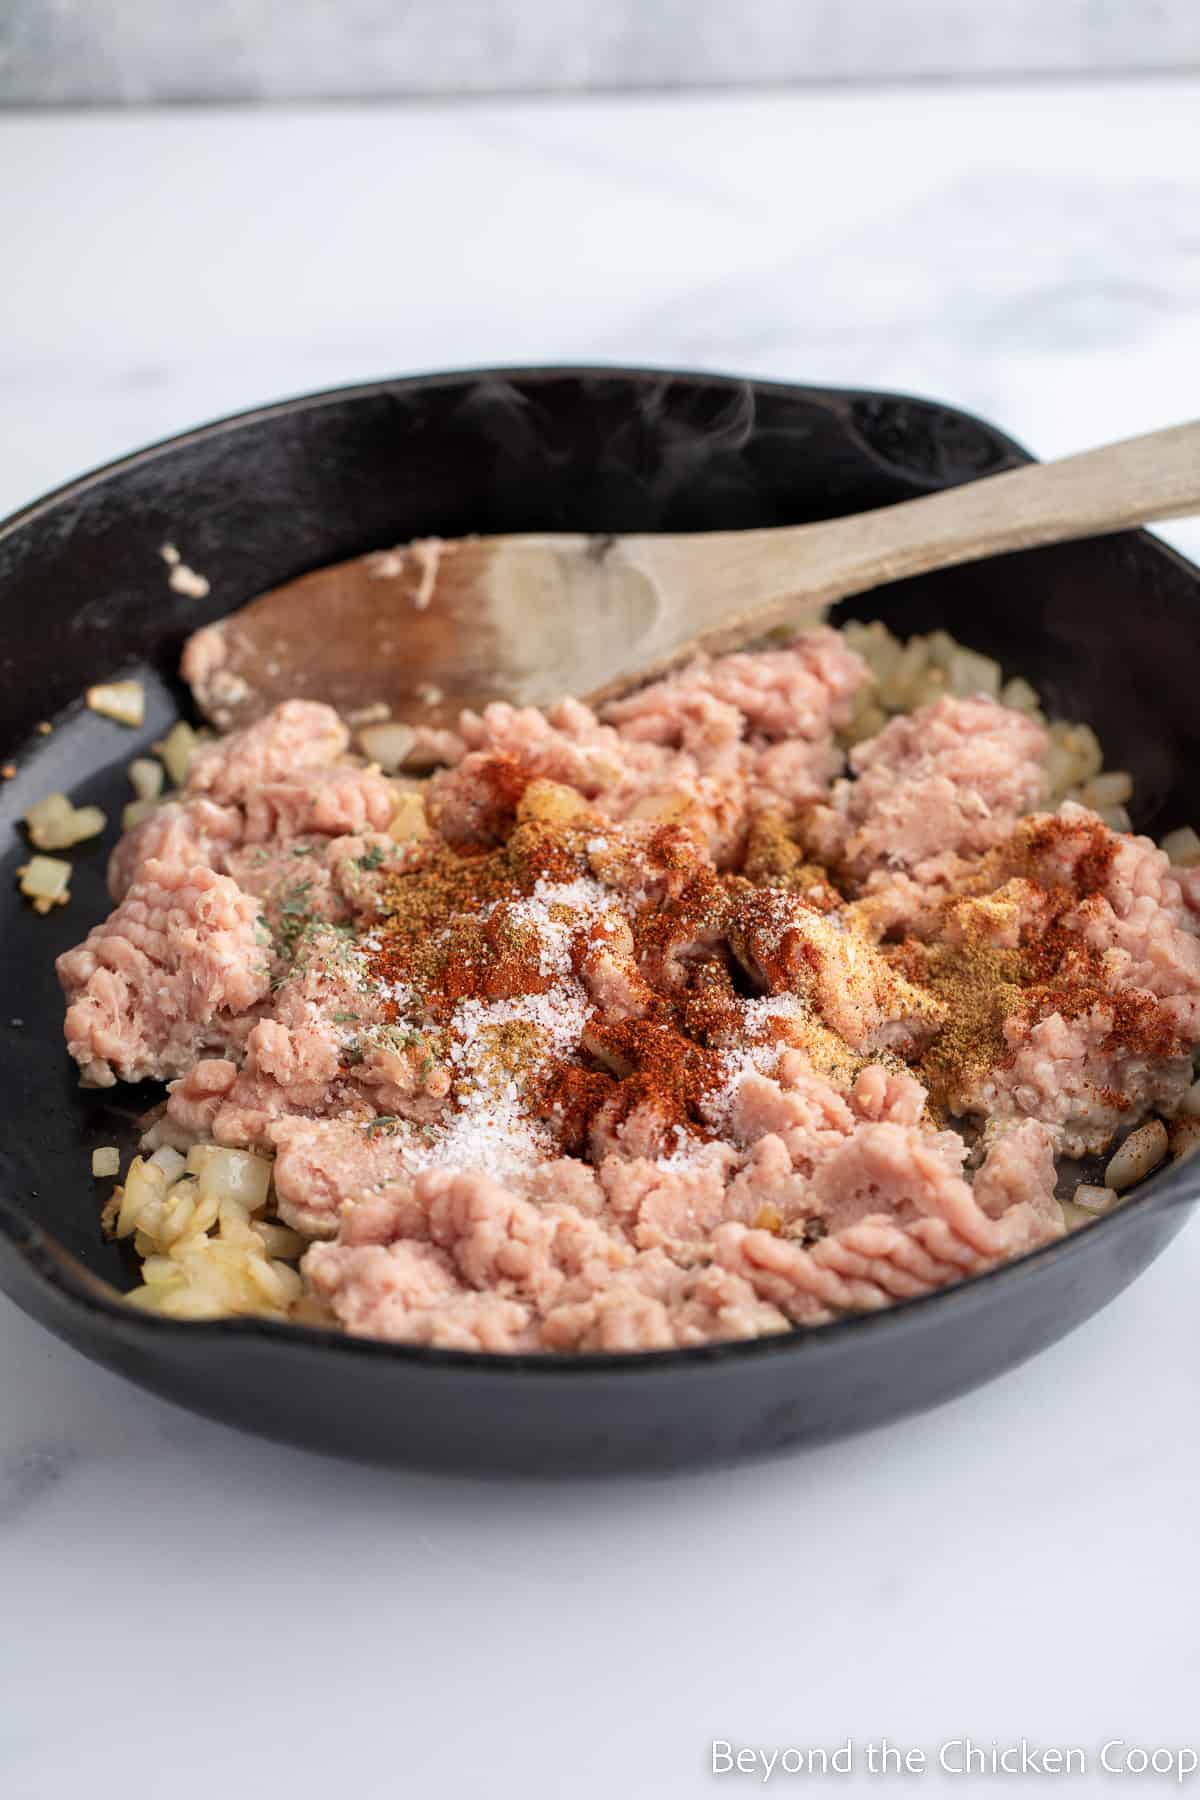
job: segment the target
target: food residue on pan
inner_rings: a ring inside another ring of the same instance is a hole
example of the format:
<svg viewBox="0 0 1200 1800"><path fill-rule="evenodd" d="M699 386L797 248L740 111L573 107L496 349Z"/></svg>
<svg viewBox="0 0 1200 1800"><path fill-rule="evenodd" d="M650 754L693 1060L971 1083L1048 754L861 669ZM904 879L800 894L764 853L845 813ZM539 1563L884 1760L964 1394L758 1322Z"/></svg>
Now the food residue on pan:
<svg viewBox="0 0 1200 1800"><path fill-rule="evenodd" d="M168 569L167 583L173 591L187 598L196 599L206 598L212 589L208 579L185 563L177 546L169 542L161 545L160 554Z"/></svg>
<svg viewBox="0 0 1200 1800"><path fill-rule="evenodd" d="M435 591L438 572L443 558L451 553L453 547L437 536L414 540L401 547L369 553L365 559L370 579L395 579L415 570L416 580L412 590L412 604L416 610L426 610L431 603Z"/></svg>

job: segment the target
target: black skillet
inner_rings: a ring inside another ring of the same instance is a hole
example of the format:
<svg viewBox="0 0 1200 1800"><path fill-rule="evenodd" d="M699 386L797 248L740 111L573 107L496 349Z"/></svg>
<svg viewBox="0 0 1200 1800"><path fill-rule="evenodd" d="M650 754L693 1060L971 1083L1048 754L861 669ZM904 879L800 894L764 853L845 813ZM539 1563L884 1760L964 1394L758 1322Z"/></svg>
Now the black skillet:
<svg viewBox="0 0 1200 1800"><path fill-rule="evenodd" d="M1200 1192L1200 1161L1163 1172L1121 1210L1074 1237L941 1295L783 1339L639 1356L505 1358L390 1347L260 1321L178 1324L126 1310L113 1293L135 1279L126 1252L102 1241L89 1153L105 1142L133 1148L136 1116L159 1096L152 1089L81 1093L61 1045L61 1002L51 962L107 911L102 868L110 842L77 853L72 905L41 919L17 896L14 870L28 852L17 822L31 800L60 787L119 816L128 762L187 702L173 674L181 641L195 627L309 568L417 536L555 529L607 532L767 526L855 512L1028 460L993 427L946 407L899 397L633 370L491 371L383 382L260 409L172 440L77 481L0 526L0 755L18 770L2 787L0 1067L8 1121L0 1151L0 1285L28 1312L85 1353L173 1400L246 1429L350 1457L469 1470L562 1473L675 1468L826 1440L938 1403L1020 1363L1107 1303L1168 1244ZM844 610L911 632L940 624L1034 682L1055 711L1092 722L1113 764L1135 772L1138 828L1158 833L1194 819L1200 754L1194 638L1200 571L1145 534L1131 533L1008 557L888 587ZM121 672L145 679L150 700L145 729L131 733L81 707L86 685ZM158 549L169 540L212 582L201 602L173 593Z"/></svg>

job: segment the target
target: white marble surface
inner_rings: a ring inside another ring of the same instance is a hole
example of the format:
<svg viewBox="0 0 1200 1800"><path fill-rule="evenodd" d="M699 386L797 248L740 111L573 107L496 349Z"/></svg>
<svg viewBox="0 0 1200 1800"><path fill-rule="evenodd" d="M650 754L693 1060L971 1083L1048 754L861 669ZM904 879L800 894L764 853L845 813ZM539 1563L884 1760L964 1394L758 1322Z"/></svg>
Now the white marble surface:
<svg viewBox="0 0 1200 1800"><path fill-rule="evenodd" d="M1192 0L987 0L771 0L504 0L289 0L211 0L200 6L172 6L153 0L6 0L0 12L0 97L31 103L387 96L396 94L711 87L744 84L1046 73L1196 69L1200 62L1200 13Z"/></svg>
<svg viewBox="0 0 1200 1800"><path fill-rule="evenodd" d="M776 1746L889 1736L927 1748L954 1736L1069 1744L1197 1742L1198 1233L1194 1227L1123 1299L1061 1346L987 1390L917 1422L769 1467L654 1483L498 1487L344 1467L241 1438L156 1402L85 1362L0 1301L0 1792L17 1800L146 1793L188 1800L229 1795L678 1796L754 1788L753 1778L707 1774L710 1739ZM437 108L11 119L0 124L0 511L102 458L230 408L336 381L425 366L545 359L643 360L931 391L991 415L1045 456L1196 413L1200 387L1200 86L1152 83L1026 90ZM896 1784L829 1776L836 1792ZM1193 521L1168 534L1200 554Z"/></svg>

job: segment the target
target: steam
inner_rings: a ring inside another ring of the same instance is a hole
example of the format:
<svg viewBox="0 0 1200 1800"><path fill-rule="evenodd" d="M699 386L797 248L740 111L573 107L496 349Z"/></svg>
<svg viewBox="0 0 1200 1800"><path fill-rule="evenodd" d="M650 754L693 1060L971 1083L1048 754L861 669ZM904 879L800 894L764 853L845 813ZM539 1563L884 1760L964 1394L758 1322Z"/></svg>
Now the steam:
<svg viewBox="0 0 1200 1800"><path fill-rule="evenodd" d="M526 386L495 378L472 383L454 410L453 424L486 443L493 459L492 480L508 529L537 528L603 532L703 528L720 519L722 524L761 522L762 480L745 453L756 436L756 395L750 383L692 382L665 374L649 381L621 380L619 374L574 376L566 370L561 380L536 377Z"/></svg>
<svg viewBox="0 0 1200 1800"><path fill-rule="evenodd" d="M934 403L886 395L839 395L768 389L760 395L752 383L701 374L695 377L565 369L560 375L493 377L464 384L453 403L449 424L462 432L468 461L488 461L486 488L495 510L477 529L586 531L601 534L663 530L735 529L828 516L846 490L862 492L858 503L872 505L970 477L1015 460L1015 448L984 424Z"/></svg>

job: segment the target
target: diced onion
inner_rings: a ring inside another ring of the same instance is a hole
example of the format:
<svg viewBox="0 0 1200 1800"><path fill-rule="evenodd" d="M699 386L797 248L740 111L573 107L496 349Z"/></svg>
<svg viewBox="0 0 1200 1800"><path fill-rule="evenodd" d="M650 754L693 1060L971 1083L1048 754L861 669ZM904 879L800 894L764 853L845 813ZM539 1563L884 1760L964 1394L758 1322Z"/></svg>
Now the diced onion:
<svg viewBox="0 0 1200 1800"><path fill-rule="evenodd" d="M121 822L123 831L130 831L158 811L160 803L154 800L137 800L127 804L122 811Z"/></svg>
<svg viewBox="0 0 1200 1800"><path fill-rule="evenodd" d="M127 1297L132 1306L180 1319L202 1319L241 1314L286 1318L303 1293L300 1275L289 1263L303 1252L305 1240L284 1226L251 1217L267 1200L272 1170L271 1160L253 1153L205 1144L193 1146L185 1159L171 1147L159 1147L149 1159L135 1158L110 1217L116 1236L133 1236L134 1248L142 1259L143 1286Z"/></svg>
<svg viewBox="0 0 1200 1800"><path fill-rule="evenodd" d="M198 1176L202 1195L219 1190L223 1198L228 1198L250 1214L265 1204L271 1180L272 1161L250 1152L204 1144L195 1146L189 1151L186 1165L189 1172Z"/></svg>
<svg viewBox="0 0 1200 1800"><path fill-rule="evenodd" d="M1178 1114L1183 1117L1200 1120L1200 1081L1196 1081L1188 1089L1178 1107Z"/></svg>
<svg viewBox="0 0 1200 1800"><path fill-rule="evenodd" d="M888 714L871 699L872 689L868 686L863 691L846 734L849 743L853 745L876 736L888 722Z"/></svg>
<svg viewBox="0 0 1200 1800"><path fill-rule="evenodd" d="M1119 1203L1119 1196L1112 1188L1096 1186L1088 1184L1079 1184L1074 1191L1072 1198L1074 1204L1091 1215L1102 1215L1114 1209Z"/></svg>
<svg viewBox="0 0 1200 1800"><path fill-rule="evenodd" d="M850 621L842 628L845 641L867 664L877 681L883 682L893 673L903 647L880 619L868 622Z"/></svg>
<svg viewBox="0 0 1200 1800"><path fill-rule="evenodd" d="M1168 856L1173 865L1186 867L1200 863L1200 837L1192 827L1185 826L1168 833L1161 841L1160 847Z"/></svg>
<svg viewBox="0 0 1200 1800"><path fill-rule="evenodd" d="M272 1221L255 1220L253 1229L262 1241L268 1255L277 1259L291 1260L298 1259L307 1247L307 1240L294 1230Z"/></svg>
<svg viewBox="0 0 1200 1800"><path fill-rule="evenodd" d="M1022 677L1014 677L1005 683L1000 692L1000 700L1006 707L1033 716L1040 716L1041 710L1040 697L1030 683Z"/></svg>
<svg viewBox="0 0 1200 1800"><path fill-rule="evenodd" d="M992 659L956 645L946 666L950 693L960 698L983 694L994 699L999 698L1002 676L1001 666Z"/></svg>
<svg viewBox="0 0 1200 1800"><path fill-rule="evenodd" d="M1128 771L1119 770L1105 772L1091 778L1079 790L1079 803L1097 810L1124 805L1133 797L1133 779Z"/></svg>
<svg viewBox="0 0 1200 1800"><path fill-rule="evenodd" d="M128 767L129 780L138 802L147 802L157 800L163 792L165 773L162 763L152 758L135 758Z"/></svg>
<svg viewBox="0 0 1200 1800"><path fill-rule="evenodd" d="M154 1151L148 1160L155 1167L160 1169L169 1183L175 1183L184 1172L186 1167L186 1159L179 1151L169 1146L162 1146Z"/></svg>
<svg viewBox="0 0 1200 1800"><path fill-rule="evenodd" d="M1096 1215L1077 1205L1071 1200L1061 1199L1058 1203L1065 1223L1069 1231L1075 1230L1095 1222Z"/></svg>
<svg viewBox="0 0 1200 1800"><path fill-rule="evenodd" d="M119 1172L120 1164L120 1152L117 1146L102 1146L93 1151L91 1162L92 1175L97 1179L111 1178Z"/></svg>
<svg viewBox="0 0 1200 1800"><path fill-rule="evenodd" d="M409 791L398 794L397 809L388 827L388 836L397 843L416 841L428 837L431 829L426 814L423 798L419 792Z"/></svg>
<svg viewBox="0 0 1200 1800"><path fill-rule="evenodd" d="M1169 1132L1169 1147L1173 1160L1182 1161L1194 1154L1200 1147L1200 1118L1189 1114L1184 1114L1172 1122Z"/></svg>
<svg viewBox="0 0 1200 1800"><path fill-rule="evenodd" d="M70 898L69 887L73 866L65 860L36 854L17 870L20 892L33 903L35 910L42 915L48 914L55 905L66 905Z"/></svg>
<svg viewBox="0 0 1200 1800"><path fill-rule="evenodd" d="M132 727L140 726L144 722L145 710L145 694L143 685L138 681L126 680L118 682L95 685L87 690L86 703L90 709L121 724Z"/></svg>
<svg viewBox="0 0 1200 1800"><path fill-rule="evenodd" d="M576 789L550 780L538 779L527 786L518 804L517 813L518 821L535 820L551 823L567 821L589 811L587 803Z"/></svg>
<svg viewBox="0 0 1200 1800"><path fill-rule="evenodd" d="M179 720L171 729L161 743L156 746L166 770L167 775L174 787L182 787L186 781L192 757L200 741L200 736L188 722Z"/></svg>
<svg viewBox="0 0 1200 1800"><path fill-rule="evenodd" d="M626 816L633 821L666 823L684 817L692 808L692 802L688 796L676 790L667 790L645 795L634 804Z"/></svg>
<svg viewBox="0 0 1200 1800"><path fill-rule="evenodd" d="M65 794L55 792L29 806L24 818L30 839L36 848L43 850L66 849L102 833L107 823L106 815L101 809L93 805L77 809Z"/></svg>
<svg viewBox="0 0 1200 1800"><path fill-rule="evenodd" d="M127 1173L115 1227L115 1236L127 1237L143 1227L143 1215L160 1210L168 1186L163 1171L139 1157L134 1159Z"/></svg>
<svg viewBox="0 0 1200 1800"><path fill-rule="evenodd" d="M1045 761L1052 796L1061 797L1099 774L1103 766L1103 751L1095 733L1088 725L1058 721L1049 726L1051 742Z"/></svg>
<svg viewBox="0 0 1200 1800"><path fill-rule="evenodd" d="M1107 1187L1122 1192L1146 1177L1162 1162L1168 1151L1168 1133L1161 1120L1152 1118L1129 1134L1110 1160L1105 1170L1104 1180Z"/></svg>
<svg viewBox="0 0 1200 1800"><path fill-rule="evenodd" d="M388 722L364 727L358 731L358 741L364 753L387 773L394 772L401 767L415 742L415 734L411 728L400 723Z"/></svg>

